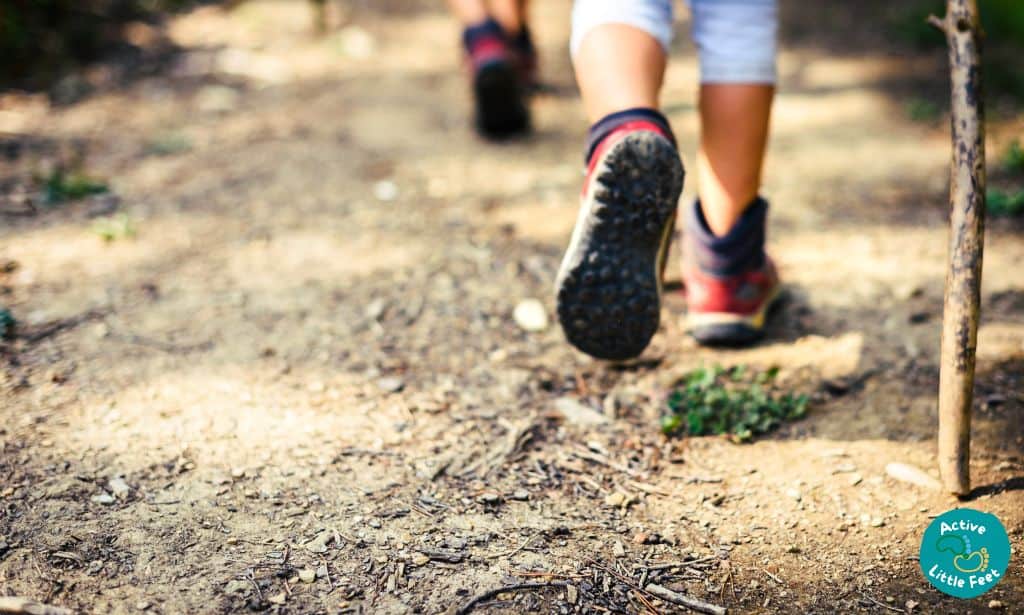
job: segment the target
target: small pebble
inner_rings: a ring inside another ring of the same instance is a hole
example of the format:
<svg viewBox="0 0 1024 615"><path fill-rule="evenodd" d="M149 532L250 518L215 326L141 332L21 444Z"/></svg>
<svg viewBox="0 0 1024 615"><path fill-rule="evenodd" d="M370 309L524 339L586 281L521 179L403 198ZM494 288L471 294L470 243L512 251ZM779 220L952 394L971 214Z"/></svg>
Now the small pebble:
<svg viewBox="0 0 1024 615"><path fill-rule="evenodd" d="M398 188L396 184L389 180L383 180L376 183L373 188L374 195L378 200L386 202L395 200L398 195Z"/></svg>
<svg viewBox="0 0 1024 615"><path fill-rule="evenodd" d="M988 608L995 610L1001 610L1005 608L1005 604L999 600L990 600L988 604Z"/></svg>
<svg viewBox="0 0 1024 615"><path fill-rule="evenodd" d="M529 298L521 301L515 306L513 313L513 318L517 325L522 329L529 332L538 332L547 329L549 325L548 315L542 302L534 298Z"/></svg>
<svg viewBox="0 0 1024 615"><path fill-rule="evenodd" d="M429 563L430 559L428 556L421 553L415 553L411 558L411 563L416 566L422 566Z"/></svg>
<svg viewBox="0 0 1024 615"><path fill-rule="evenodd" d="M511 494L510 499L518 501L525 501L529 499L529 492L519 489L521 490L517 490Z"/></svg>
<svg viewBox="0 0 1024 615"><path fill-rule="evenodd" d="M104 505L109 505L114 504L116 500L112 495L105 493L101 493L103 494L95 495L90 498L93 503Z"/></svg>
<svg viewBox="0 0 1024 615"><path fill-rule="evenodd" d="M121 499L128 495L130 491L130 487L123 478L115 477L108 480L108 488L115 497Z"/></svg>
<svg viewBox="0 0 1024 615"><path fill-rule="evenodd" d="M316 571L310 568L306 568L299 571L299 579L304 583L313 583L316 578Z"/></svg>
<svg viewBox="0 0 1024 615"><path fill-rule="evenodd" d="M941 490L941 483L937 480L919 468L903 463L893 462L886 465L885 470L887 475L896 480L913 484L917 486L931 490Z"/></svg>
<svg viewBox="0 0 1024 615"><path fill-rule="evenodd" d="M385 377L378 380L377 383L378 387L383 391L389 393L395 393L400 391L404 388L405 384L402 379L395 377Z"/></svg>
<svg viewBox="0 0 1024 615"><path fill-rule="evenodd" d="M628 502L629 498L627 495L621 492L615 492L608 495L604 500L606 505L618 507L618 506L622 506Z"/></svg>
<svg viewBox="0 0 1024 615"><path fill-rule="evenodd" d="M501 500L500 494L493 492L485 492L477 497L478 502L489 505L493 505L498 504Z"/></svg>

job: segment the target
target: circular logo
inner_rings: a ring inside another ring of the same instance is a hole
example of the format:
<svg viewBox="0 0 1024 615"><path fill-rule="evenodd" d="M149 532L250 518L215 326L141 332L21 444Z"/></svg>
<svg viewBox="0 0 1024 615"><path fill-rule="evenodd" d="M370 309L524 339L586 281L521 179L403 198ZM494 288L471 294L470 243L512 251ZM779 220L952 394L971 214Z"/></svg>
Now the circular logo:
<svg viewBox="0 0 1024 615"><path fill-rule="evenodd" d="M920 550L920 564L926 579L941 592L960 598L974 598L986 592L1002 580L1010 560L1010 542L1004 526L994 515L967 508L961 508L945 512L934 519L924 533Z"/></svg>

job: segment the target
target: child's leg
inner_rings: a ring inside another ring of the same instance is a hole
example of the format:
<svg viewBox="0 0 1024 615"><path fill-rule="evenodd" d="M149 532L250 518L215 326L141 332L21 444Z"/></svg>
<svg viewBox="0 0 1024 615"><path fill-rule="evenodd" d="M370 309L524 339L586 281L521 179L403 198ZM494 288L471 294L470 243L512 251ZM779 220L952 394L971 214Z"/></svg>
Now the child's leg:
<svg viewBox="0 0 1024 615"><path fill-rule="evenodd" d="M593 123L587 138L587 171L576 225L556 280L558 318L569 341L579 349L598 358L625 359L640 355L659 326L661 274L683 180L683 171L669 124L656 107L665 65L665 52L671 32L672 0L577 0L574 9L571 49L587 112Z"/></svg>
<svg viewBox="0 0 1024 615"><path fill-rule="evenodd" d="M769 116L774 90L773 85L757 84L705 83L700 89L701 143L696 165L699 181L701 205L710 230L717 236L724 236L731 230L744 211L757 197L760 186L762 165L768 133Z"/></svg>
<svg viewBox="0 0 1024 615"><path fill-rule="evenodd" d="M761 335L767 310L778 293L779 283L775 268L765 254L765 231L768 203L757 196L774 88L777 17L777 0L691 0L694 38L700 54L701 80L700 106L702 129L698 166L700 201L685 206L686 220L683 247L683 279L687 294L689 329L701 343L735 345L748 343Z"/></svg>
<svg viewBox="0 0 1024 615"><path fill-rule="evenodd" d="M725 235L758 194L762 162L767 138L770 109L774 92L777 15L777 0L690 0L693 22L693 36L700 55L701 80L700 109L702 124L701 146L697 161L701 203L709 227L717 236Z"/></svg>
<svg viewBox="0 0 1024 615"><path fill-rule="evenodd" d="M486 1L484 0L448 0L448 4L451 11L459 22L464 26L470 26L482 23L489 18Z"/></svg>
<svg viewBox="0 0 1024 615"><path fill-rule="evenodd" d="M527 24L526 14L527 0L490 0L490 7L492 17L501 24L505 31L514 36L521 32Z"/></svg>
<svg viewBox="0 0 1024 615"><path fill-rule="evenodd" d="M649 33L630 25L615 23L598 25L582 39L574 58L576 76L582 95L585 112L590 122L595 123L611 113L633 108L657 108L666 62L666 54L661 44Z"/></svg>
<svg viewBox="0 0 1024 615"><path fill-rule="evenodd" d="M486 137L499 138L526 131L529 126L529 114L526 104L525 95L530 86L526 78L532 73L535 60L520 10L526 6L522 0L494 0L493 4L500 7L507 24L500 23L491 13L492 7L484 0L448 0L451 10L464 27L462 38L471 71L477 129ZM529 46L527 53L520 49Z"/></svg>

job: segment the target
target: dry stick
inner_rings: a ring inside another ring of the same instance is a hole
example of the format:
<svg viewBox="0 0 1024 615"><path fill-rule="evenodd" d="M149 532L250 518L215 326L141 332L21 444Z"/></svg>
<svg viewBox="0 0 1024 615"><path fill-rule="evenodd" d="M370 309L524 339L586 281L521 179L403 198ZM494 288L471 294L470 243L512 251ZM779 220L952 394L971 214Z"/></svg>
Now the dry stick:
<svg viewBox="0 0 1024 615"><path fill-rule="evenodd" d="M539 582L523 583L511 585L486 591L476 596L469 601L455 612L455 615L466 615L470 613L481 603L489 600L503 593L565 587L569 584L561 580L552 582Z"/></svg>
<svg viewBox="0 0 1024 615"><path fill-rule="evenodd" d="M930 17L929 22L944 32L949 46L952 118L952 142L949 251L945 293L940 365L938 457L941 474L946 488L960 496L970 492L969 461L971 408L973 397L975 358L979 313L985 213L985 163L981 63L982 34L976 0L948 0L945 18Z"/></svg>
<svg viewBox="0 0 1024 615"><path fill-rule="evenodd" d="M26 598L16 597L0 597L0 613L7 614L30 615L72 615L73 611L65 608L38 603Z"/></svg>
<svg viewBox="0 0 1024 615"><path fill-rule="evenodd" d="M657 584L649 584L643 589L658 598L681 606L684 606L698 612L713 615L724 615L728 612L726 608L702 601L692 597L676 592Z"/></svg>

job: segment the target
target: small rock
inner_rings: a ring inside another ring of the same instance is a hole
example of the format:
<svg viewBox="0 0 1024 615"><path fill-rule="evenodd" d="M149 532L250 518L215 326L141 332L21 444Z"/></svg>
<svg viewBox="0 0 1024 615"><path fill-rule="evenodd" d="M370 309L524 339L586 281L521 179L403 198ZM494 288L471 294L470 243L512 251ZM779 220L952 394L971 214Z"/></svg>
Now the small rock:
<svg viewBox="0 0 1024 615"><path fill-rule="evenodd" d="M374 196L380 201L385 202L389 202L394 200L397 198L399 191L397 186L393 181L387 180L382 180L375 183L373 187Z"/></svg>
<svg viewBox="0 0 1024 615"><path fill-rule="evenodd" d="M333 538L332 532L325 530L318 534L315 538L304 545L307 551L317 554L327 553L328 547Z"/></svg>
<svg viewBox="0 0 1024 615"><path fill-rule="evenodd" d="M420 553L415 553L411 558L411 563L416 566L422 566L429 563L430 559L427 555Z"/></svg>
<svg viewBox="0 0 1024 615"><path fill-rule="evenodd" d="M918 468L907 464L896 462L886 464L885 471L887 475L896 480L913 484L917 486L931 490L941 490L941 483L937 480Z"/></svg>
<svg viewBox="0 0 1024 615"><path fill-rule="evenodd" d="M905 603L905 607L908 612L910 612L914 610L920 603L917 601L911 600L907 600Z"/></svg>
<svg viewBox="0 0 1024 615"><path fill-rule="evenodd" d="M326 386L324 382L320 381L311 381L307 386L307 391L315 394L322 393L326 390Z"/></svg>
<svg viewBox="0 0 1024 615"><path fill-rule="evenodd" d="M517 325L524 330L530 332L538 332L547 329L549 325L548 315L542 302L534 298L529 298L521 301L515 306L513 313L513 318Z"/></svg>
<svg viewBox="0 0 1024 615"><path fill-rule="evenodd" d="M272 596L268 597L268 601L272 604L282 605L286 602L287 598L287 594L283 591L279 593Z"/></svg>
<svg viewBox="0 0 1024 615"><path fill-rule="evenodd" d="M110 505L115 503L116 499L111 495L106 493L101 494L92 496L90 499L92 502L103 505Z"/></svg>
<svg viewBox="0 0 1024 615"><path fill-rule="evenodd" d="M608 495L604 500L606 505L618 507L626 505L629 503L630 499L627 494L620 492L615 492Z"/></svg>
<svg viewBox="0 0 1024 615"><path fill-rule="evenodd" d="M236 90L228 86L216 85L211 85L201 88L196 97L196 105L199 110L204 113L220 113L224 114L235 110L239 104L240 95Z"/></svg>
<svg viewBox="0 0 1024 615"><path fill-rule="evenodd" d="M236 579L228 582L225 588L226 593L232 594L239 593L246 593L253 587L250 583L246 581Z"/></svg>
<svg viewBox="0 0 1024 615"><path fill-rule="evenodd" d="M148 601L141 601L137 603L136 602L135 608L140 611L144 611L149 609L151 605Z"/></svg>
<svg viewBox="0 0 1024 615"><path fill-rule="evenodd" d="M375 41L372 35L362 28L353 25L344 28L337 33L336 38L337 44L340 50L344 55L354 59L367 59L374 53L375 47Z"/></svg>
<svg viewBox="0 0 1024 615"><path fill-rule="evenodd" d="M529 498L529 492L525 490L520 489L515 491L509 496L511 500L522 501L527 501Z"/></svg>
<svg viewBox="0 0 1024 615"><path fill-rule="evenodd" d="M379 379L377 382L377 386L383 391L389 393L396 393L401 391L405 387L405 383L401 378L393 377L385 377Z"/></svg>
<svg viewBox="0 0 1024 615"><path fill-rule="evenodd" d="M238 467L240 468L232 468L231 473L232 478L236 479L240 479L245 477L246 473L246 469Z"/></svg>
<svg viewBox="0 0 1024 615"><path fill-rule="evenodd" d="M316 580L316 571L310 568L306 568L299 571L299 578L302 582L307 584L312 583Z"/></svg>
<svg viewBox="0 0 1024 615"><path fill-rule="evenodd" d="M988 608L995 610L1001 610L1005 608L1005 604L999 600L990 600L988 604Z"/></svg>
<svg viewBox="0 0 1024 615"><path fill-rule="evenodd" d="M378 320L383 314L387 306L387 304L385 300L381 298L377 298L370 301L366 306L364 310L364 314L368 320Z"/></svg>
<svg viewBox="0 0 1024 615"><path fill-rule="evenodd" d="M798 546L794 545L789 545L787 548L787 553L796 554L800 553L802 551L801 550Z"/></svg>
<svg viewBox="0 0 1024 615"><path fill-rule="evenodd" d="M493 492L484 492L478 496L477 501L480 503L487 505L495 505L500 503L501 499L500 494Z"/></svg>
<svg viewBox="0 0 1024 615"><path fill-rule="evenodd" d="M623 557L627 554L624 546L621 542L616 540L612 545L613 555L618 558L619 557Z"/></svg>
<svg viewBox="0 0 1024 615"><path fill-rule="evenodd" d="M569 604L576 604L578 600L578 592L577 588L573 585L566 585L566 599Z"/></svg>
<svg viewBox="0 0 1024 615"><path fill-rule="evenodd" d="M123 478L115 477L108 480L108 488L115 498L122 499L128 495L130 491L130 487Z"/></svg>
<svg viewBox="0 0 1024 615"><path fill-rule="evenodd" d="M315 572L316 578L324 578L328 577L328 569L326 564L322 564L318 566Z"/></svg>
<svg viewBox="0 0 1024 615"><path fill-rule="evenodd" d="M791 498L798 502L802 500L802 495L799 490L793 489L789 489L786 491L786 495Z"/></svg>
<svg viewBox="0 0 1024 615"><path fill-rule="evenodd" d="M567 397L563 397L555 400L554 404L555 410L561 414L567 422L576 425L587 426L603 424L609 422L604 415L572 398Z"/></svg>

